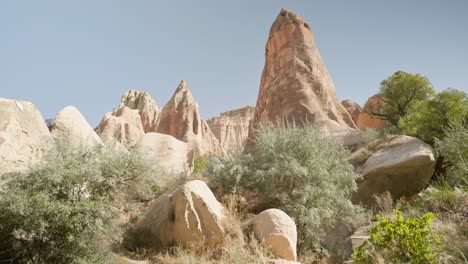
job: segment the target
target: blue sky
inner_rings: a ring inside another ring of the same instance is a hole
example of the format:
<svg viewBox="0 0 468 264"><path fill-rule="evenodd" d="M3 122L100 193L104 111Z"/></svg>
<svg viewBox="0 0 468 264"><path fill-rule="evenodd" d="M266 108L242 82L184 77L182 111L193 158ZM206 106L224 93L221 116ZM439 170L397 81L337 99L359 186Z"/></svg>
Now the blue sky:
<svg viewBox="0 0 468 264"><path fill-rule="evenodd" d="M234 1L205 0L191 1L110 0L82 0L78 1L48 0L2 0L0 4L0 97L20 99L33 102L46 118L53 117L63 106L75 105L94 127L104 114L117 106L124 91L130 89L148 91L162 108L183 78L187 81L199 105L202 118L208 118L224 111L248 105L255 105L264 61L264 49L270 27L282 6L301 15L312 27L318 48L334 81L339 99L350 99L361 104L370 96L378 91L380 81L398 70L420 73L428 77L438 91L450 87L468 92L468 0L411 0L385 1L381 0L331 1L238 0Z"/></svg>

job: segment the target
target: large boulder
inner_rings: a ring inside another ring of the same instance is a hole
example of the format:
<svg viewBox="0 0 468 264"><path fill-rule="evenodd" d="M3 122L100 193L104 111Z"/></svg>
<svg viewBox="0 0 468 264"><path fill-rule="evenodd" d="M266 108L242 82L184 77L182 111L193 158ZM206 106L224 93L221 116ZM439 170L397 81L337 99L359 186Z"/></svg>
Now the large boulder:
<svg viewBox="0 0 468 264"><path fill-rule="evenodd" d="M82 149L89 150L103 145L101 138L96 133L83 116L74 106L67 106L57 113L54 124L50 128L50 132L54 139L74 149Z"/></svg>
<svg viewBox="0 0 468 264"><path fill-rule="evenodd" d="M265 53L265 64L261 80L260 89L256 105L255 115L252 120L249 138L254 139L255 130L264 122L269 121L274 123L283 121L294 122L298 124L315 123L321 120L334 120L338 125L349 128L356 128L351 116L337 99L335 87L315 44L310 26L299 16L283 8L271 27Z"/></svg>
<svg viewBox="0 0 468 264"><path fill-rule="evenodd" d="M52 146L53 140L41 114L33 104L29 102L5 99L0 98L0 175L6 173L26 170L30 166L35 164L40 161L43 156L45 151Z"/></svg>
<svg viewBox="0 0 468 264"><path fill-rule="evenodd" d="M403 135L392 138L389 142L385 142L376 147L376 151L369 156L362 165L358 166L357 171L361 176L357 179L358 191L353 194L353 201L357 203L360 202L366 205L370 205L374 204L373 194L381 194L388 191L394 199L415 194L427 185L434 171L436 160L434 150L427 144L418 139Z"/></svg>
<svg viewBox="0 0 468 264"><path fill-rule="evenodd" d="M223 242L224 231L222 222L225 217L224 208L217 200L205 182L199 180L195 180L186 183L161 195L151 204L142 218L129 231L126 237L134 244L151 248L159 248L177 245L187 246L194 244L203 243L209 245L215 245Z"/></svg>
<svg viewBox="0 0 468 264"><path fill-rule="evenodd" d="M161 169L167 173L174 175L184 174L190 171L194 156L194 152L190 148L188 144L168 135L151 132L144 135L135 145L132 150L142 154L150 160L154 160Z"/></svg>
<svg viewBox="0 0 468 264"><path fill-rule="evenodd" d="M142 124L141 118L137 109L132 109L126 106L122 106L113 112L106 113L96 129L96 131L100 136L104 143L116 141L118 142L127 148L133 147L136 143L145 133Z"/></svg>
<svg viewBox="0 0 468 264"><path fill-rule="evenodd" d="M253 117L255 110L255 108L251 106L247 106L242 108L225 112L216 117L210 118L207 122L211 130L218 140L222 148L226 151L230 151L235 150L239 148L243 148L245 144L248 137L249 127L250 122Z"/></svg>
<svg viewBox="0 0 468 264"><path fill-rule="evenodd" d="M254 233L259 240L264 243L266 247L270 249L274 255L282 259L293 261L297 261L297 254L296 250L297 240L297 232L295 222L284 212L278 209L269 209L262 212L253 218L250 223L251 223Z"/></svg>
<svg viewBox="0 0 468 264"><path fill-rule="evenodd" d="M145 133L152 132L157 132L157 128L159 119L160 110L155 101L147 92L142 92L134 90L129 90L123 94L119 108L126 107L137 110L141 118L141 122Z"/></svg>
<svg viewBox="0 0 468 264"><path fill-rule="evenodd" d="M166 104L161 111L157 132L170 135L177 139L188 143L192 148L196 149L201 153L210 153L221 154L222 152L221 148L217 139L213 134L206 121L202 120L199 114L198 104L194 99L190 90L185 81L181 81L174 94Z"/></svg>
<svg viewBox="0 0 468 264"><path fill-rule="evenodd" d="M357 123L362 112L363 111L360 105L350 100L343 100L341 103L345 108L351 116L355 124L357 125Z"/></svg>

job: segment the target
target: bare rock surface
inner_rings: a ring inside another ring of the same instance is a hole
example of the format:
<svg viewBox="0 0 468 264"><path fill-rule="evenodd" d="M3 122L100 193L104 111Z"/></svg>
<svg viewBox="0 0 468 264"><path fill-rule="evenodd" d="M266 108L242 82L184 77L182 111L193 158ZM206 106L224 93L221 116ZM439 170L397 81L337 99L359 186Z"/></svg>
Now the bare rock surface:
<svg viewBox="0 0 468 264"><path fill-rule="evenodd" d="M141 220L137 222L127 235L132 239L137 240L139 244L153 248L159 248L176 245L180 245L187 246L192 244L203 243L209 245L215 245L221 243L223 239L224 231L221 221L225 218L224 211L224 207L217 200L205 182L198 180L194 180L186 183L159 196L149 207Z"/></svg>
<svg viewBox="0 0 468 264"><path fill-rule="evenodd" d="M238 148L242 148L245 144L248 137L249 130L249 126L250 122L254 115L255 108L251 106L247 106L242 108L221 113L219 116L211 118L207 122L211 130L218 140L221 146L225 151L229 151L234 150Z"/></svg>
<svg viewBox="0 0 468 264"><path fill-rule="evenodd" d="M79 110L73 106L67 106L57 113L54 124L50 127L50 133L54 139L74 149L90 150L98 146L102 146L103 142L86 120Z"/></svg>
<svg viewBox="0 0 468 264"><path fill-rule="evenodd" d="M381 97L377 95L373 95L366 102L361 113L357 122L358 129L364 130L368 128L383 128L386 124L384 120L378 118L372 115L372 113L382 114L384 113L383 108L384 103Z"/></svg>
<svg viewBox="0 0 468 264"><path fill-rule="evenodd" d="M41 160L46 151L54 144L52 137L41 114L33 104L29 102L0 98L0 175L4 173L24 171Z"/></svg>
<svg viewBox="0 0 468 264"><path fill-rule="evenodd" d="M155 101L147 92L143 92L134 90L130 90L123 94L119 108L121 108L125 106L131 109L137 109L141 118L141 122L145 133L152 132L156 132L158 125L160 110Z"/></svg>
<svg viewBox="0 0 468 264"><path fill-rule="evenodd" d="M132 109L126 106L122 106L115 111L107 113L105 115L96 129L96 131L100 136L104 143L108 143L114 141L118 142L127 148L130 148L135 145L138 140L145 134L142 124L140 116L137 109Z"/></svg>
<svg viewBox="0 0 468 264"><path fill-rule="evenodd" d="M171 135L177 139L188 143L192 148L196 149L202 153L214 153L219 154L222 152L217 139L205 121L200 118L198 106L197 102L194 99L190 90L185 81L181 81L175 92L171 98L166 104L161 111L159 125L157 131L159 133Z"/></svg>
<svg viewBox="0 0 468 264"><path fill-rule="evenodd" d="M40 161L43 156L45 151L52 146L53 140L41 114L35 106L30 102L6 99L0 98L0 174L11 172L23 171Z"/></svg>
<svg viewBox="0 0 468 264"><path fill-rule="evenodd" d="M296 248L297 242L297 232L295 222L284 212L278 209L269 209L262 212L253 218L250 223L257 238L261 241L279 258L290 261L297 261L297 256Z"/></svg>
<svg viewBox="0 0 468 264"><path fill-rule="evenodd" d="M132 150L142 154L149 159L155 161L162 170L172 175L176 175L185 174L190 171L193 160L194 153L186 142L183 142L169 135L159 133L151 132L144 135L135 145Z"/></svg>
<svg viewBox="0 0 468 264"><path fill-rule="evenodd" d="M251 123L250 138L253 139L255 129L262 123L268 120L272 122L283 121L293 121L297 124L310 123L315 123L320 120L334 120L338 125L350 128L356 128L351 116L337 99L335 87L315 44L310 26L299 16L283 8L271 27L265 53L265 63L254 117Z"/></svg>
<svg viewBox="0 0 468 264"><path fill-rule="evenodd" d="M355 124L357 125L357 123L362 112L363 111L360 105L350 100L343 100L341 103L345 108L351 116Z"/></svg>
<svg viewBox="0 0 468 264"><path fill-rule="evenodd" d="M371 155L367 159L357 170L362 175L357 181L358 191L353 194L353 201L370 205L374 203L373 194L381 194L388 191L394 199L415 194L425 187L433 174L436 160L434 150L427 144L418 139L412 137L401 135L394 138L380 147Z"/></svg>

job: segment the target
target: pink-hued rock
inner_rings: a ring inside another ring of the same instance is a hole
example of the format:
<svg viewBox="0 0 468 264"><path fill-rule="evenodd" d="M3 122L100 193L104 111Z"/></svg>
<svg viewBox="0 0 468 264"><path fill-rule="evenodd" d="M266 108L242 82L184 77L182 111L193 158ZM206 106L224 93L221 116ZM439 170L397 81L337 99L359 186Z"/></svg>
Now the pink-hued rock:
<svg viewBox="0 0 468 264"><path fill-rule="evenodd" d="M255 110L255 108L251 106L247 106L242 108L225 112L216 117L210 118L207 122L211 130L216 137L219 141L222 148L226 151L230 151L235 150L239 148L243 148L245 144L248 137L249 130L249 126L250 122L253 117Z"/></svg>
<svg viewBox="0 0 468 264"><path fill-rule="evenodd" d="M383 108L384 102L380 96L374 95L369 98L366 102L357 122L358 129L364 130L368 128L383 128L386 124L384 120L372 116L372 112L373 113L383 114L384 112Z"/></svg>
<svg viewBox="0 0 468 264"><path fill-rule="evenodd" d="M126 106L121 106L120 108L113 112L106 113L105 115L96 129L96 131L100 136L104 143L110 143L114 141L118 142L127 148L130 148L135 145L138 140L144 135L144 130L142 124L140 116L137 109L132 109Z"/></svg>
<svg viewBox="0 0 468 264"><path fill-rule="evenodd" d="M257 101L255 115L252 121L249 138L253 139L255 129L262 123L268 120L274 122L282 120L290 122L294 121L296 124L313 123L322 120L331 120L344 127L357 128L351 116L337 99L335 88L332 80L315 45L311 28L301 17L283 8L271 27L265 53L265 64L261 80L261 84Z"/></svg>
<svg viewBox="0 0 468 264"><path fill-rule="evenodd" d="M137 110L141 118L141 122L145 133L152 132L156 132L158 125L160 110L157 105L154 99L146 92L142 92L134 90L130 90L125 92L121 99L121 102L118 108L122 108L124 106Z"/></svg>
<svg viewBox="0 0 468 264"><path fill-rule="evenodd" d="M171 135L177 139L188 143L193 148L197 150L201 153L210 153L221 154L222 151L218 141L204 120L202 120L199 114L198 104L194 99L190 90L185 81L181 81L175 92L171 98L166 104L161 111L157 131L159 133Z"/></svg>

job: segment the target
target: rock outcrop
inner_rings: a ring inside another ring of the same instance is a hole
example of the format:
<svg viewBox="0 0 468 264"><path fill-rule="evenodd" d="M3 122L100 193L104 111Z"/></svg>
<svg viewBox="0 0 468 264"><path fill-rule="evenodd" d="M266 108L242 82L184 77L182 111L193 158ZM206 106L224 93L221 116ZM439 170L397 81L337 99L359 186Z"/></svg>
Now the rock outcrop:
<svg viewBox="0 0 468 264"><path fill-rule="evenodd" d="M152 132L157 132L159 117L160 110L157 105L154 99L146 92L142 92L134 90L130 90L125 92L121 99L121 104L120 102L119 109L125 106L131 109L136 109L141 117L141 122L145 133Z"/></svg>
<svg viewBox="0 0 468 264"><path fill-rule="evenodd" d="M372 115L372 113L383 114L383 105L384 103L382 99L379 95L374 95L369 98L362 109L358 104L353 102L349 100L345 100L341 102L345 109L350 113L353 120L357 126L361 130L365 130L369 128L375 128L377 129L385 127L385 121L376 117Z"/></svg>
<svg viewBox="0 0 468 264"><path fill-rule="evenodd" d="M243 148L245 144L248 137L249 130L249 126L250 122L254 115L255 108L251 106L247 106L242 108L221 113L219 116L211 118L207 122L211 130L218 140L221 147L226 151L231 151L239 148Z"/></svg>
<svg viewBox="0 0 468 264"><path fill-rule="evenodd" d="M192 148L196 149L202 153L212 153L219 154L222 152L218 141L205 121L200 118L198 106L191 93L185 81L181 81L174 94L161 111L157 132L170 135L180 140L188 143Z"/></svg>
<svg viewBox="0 0 468 264"><path fill-rule="evenodd" d="M364 130L368 128L383 128L386 124L384 120L375 117L371 113L384 114L383 107L384 102L379 95L372 95L366 102L361 113L357 122L358 129Z"/></svg>
<svg viewBox="0 0 468 264"><path fill-rule="evenodd" d="M40 161L43 156L45 151L52 146L53 140L41 114L33 104L29 102L5 99L0 98L0 174L12 172L23 171Z"/></svg>
<svg viewBox="0 0 468 264"><path fill-rule="evenodd" d="M151 132L144 135L135 145L132 150L142 154L149 159L156 162L157 166L167 173L174 175L184 174L190 171L193 162L194 152L185 141L183 142L169 135Z"/></svg>
<svg viewBox="0 0 468 264"><path fill-rule="evenodd" d="M429 145L416 138L402 135L395 137L388 142L384 143L376 147L376 151L369 156L362 165L357 168L357 172L362 175L357 181L358 191L353 194L353 202L361 202L366 205L370 205L374 204L373 194L381 194L388 191L395 200L404 196L409 196L417 193L427 185L434 171L436 161L434 151Z"/></svg>
<svg viewBox="0 0 468 264"><path fill-rule="evenodd" d="M250 223L257 238L269 248L276 257L290 261L297 261L297 256L296 248L297 242L297 232L295 222L284 212L278 209L269 209L262 212L253 218Z"/></svg>
<svg viewBox="0 0 468 264"><path fill-rule="evenodd" d="M118 142L127 148L130 148L135 145L138 140L145 135L140 116L137 109L132 109L126 106L121 106L120 108L113 112L106 113L96 129L96 131L100 136L104 143L111 143L113 140Z"/></svg>
<svg viewBox="0 0 468 264"><path fill-rule="evenodd" d="M86 120L79 110L73 106L67 106L57 113L54 124L50 128L50 133L55 140L73 149L90 150L98 146L102 146L103 142Z"/></svg>
<svg viewBox="0 0 468 264"><path fill-rule="evenodd" d="M285 121L293 121L297 124L310 123L315 123L321 120L331 120L342 126L350 128L356 128L350 115L337 99L334 84L315 45L310 26L299 16L283 8L271 27L265 53L265 66L263 71L259 93L257 101L255 115L252 121L249 138L253 140L255 129L262 123L268 120L272 122Z"/></svg>
<svg viewBox="0 0 468 264"><path fill-rule="evenodd" d="M356 125L357 125L359 118L363 110L362 109L360 105L350 100L343 100L341 103L345 108L351 116L351 117Z"/></svg>
<svg viewBox="0 0 468 264"><path fill-rule="evenodd" d="M216 199L212 192L204 182L199 180L195 180L186 183L173 190L167 192L159 196L149 207L141 220L138 221L130 230L127 235L127 239L130 239L134 243L151 248L159 248L176 245L181 245L185 246L198 243L202 243L210 245L218 244L222 242L224 233L222 222L225 217L224 208Z"/></svg>

